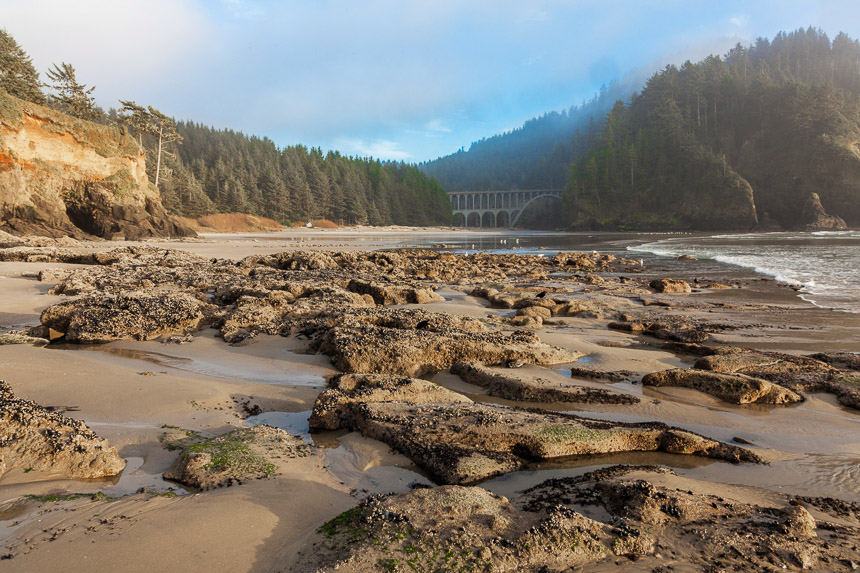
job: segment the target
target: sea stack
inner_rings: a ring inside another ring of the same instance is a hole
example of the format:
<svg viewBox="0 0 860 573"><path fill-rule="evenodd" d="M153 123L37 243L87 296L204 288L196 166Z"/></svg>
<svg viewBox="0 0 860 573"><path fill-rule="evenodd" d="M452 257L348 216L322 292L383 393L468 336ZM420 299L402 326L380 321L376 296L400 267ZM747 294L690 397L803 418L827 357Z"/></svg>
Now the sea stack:
<svg viewBox="0 0 860 573"><path fill-rule="evenodd" d="M830 230L846 230L847 226L844 220L840 217L827 214L822 205L819 195L813 192L807 201L801 214L800 223L803 227L803 230L811 231Z"/></svg>

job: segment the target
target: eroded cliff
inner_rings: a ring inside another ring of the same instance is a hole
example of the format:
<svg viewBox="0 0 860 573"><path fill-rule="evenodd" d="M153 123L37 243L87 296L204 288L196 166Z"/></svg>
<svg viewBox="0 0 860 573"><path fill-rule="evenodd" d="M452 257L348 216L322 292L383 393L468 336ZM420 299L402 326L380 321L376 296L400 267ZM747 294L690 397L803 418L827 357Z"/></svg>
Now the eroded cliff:
<svg viewBox="0 0 860 573"><path fill-rule="evenodd" d="M146 175L144 154L134 139L122 129L77 119L42 106L21 100L0 91L0 229L19 235L70 236L78 237L95 236L112 239L132 239L194 235L193 231L167 214L157 191L149 183Z"/></svg>

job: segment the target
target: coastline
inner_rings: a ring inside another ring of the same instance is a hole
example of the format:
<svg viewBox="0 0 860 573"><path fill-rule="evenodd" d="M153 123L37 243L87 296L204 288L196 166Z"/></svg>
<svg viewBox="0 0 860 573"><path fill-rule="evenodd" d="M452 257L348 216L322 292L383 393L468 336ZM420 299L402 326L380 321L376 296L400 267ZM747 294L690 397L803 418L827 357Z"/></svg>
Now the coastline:
<svg viewBox="0 0 860 573"><path fill-rule="evenodd" d="M192 571L219 568L250 571L278 570L300 565L298 551L317 538L316 528L371 493L408 493L415 482L429 483L423 470L385 444L354 433L303 434L321 453L284 465L278 477L190 495L159 477L177 455L162 446L163 426L176 426L215 436L243 426L249 404L265 412L309 413L329 377L339 373L326 355L306 353L306 343L294 337L259 335L233 346L222 341L216 329L204 328L188 344L174 345L153 341L117 341L94 347L40 348L24 344L0 346L2 376L20 396L44 405L66 409L69 415L83 420L131 462L119 480L81 482L12 469L0 478L0 513L6 526L0 537L18 571L36 571L62 563L73 568L118 567L128 571L184 567ZM779 506L778 492L836 497L852 503L860 501L857 445L850 440L860 417L827 394L813 393L799 406L730 405L693 389L643 387L636 382L647 373L691 365L695 359L669 351L641 334L607 329L608 311L596 311L594 315L565 317L531 328L542 341L590 358L582 364L596 371L630 371L628 379L612 383L576 378L576 385L642 397L640 405L568 404L555 408L593 418L628 422L659 421L723 441L743 435L771 465L755 467L710 461L692 464L671 454L620 455L537 466L486 483L500 483L499 493L508 496L551 477L572 476L618 463L669 465L678 475L659 478L670 487L681 483L700 492ZM860 316L818 309L786 287L738 271L737 288L672 295L639 294L656 311L731 326L710 335L712 344L800 354L815 352L860 352ZM296 250L353 252L445 242L453 230L384 228L339 230L293 229L284 232L204 235L201 240L82 244L82 250L105 252L128 244L187 251L198 255L233 259ZM83 268L54 262L2 262L0 268L6 301L0 324L17 328L38 323L41 310L65 298L46 293L54 283L33 278L40 270ZM514 313L470 294L471 286L438 284L439 301L399 306L502 322ZM545 403L515 402L488 396L484 390L445 371L430 378L446 388L492 404L554 409ZM516 372L524 380L552 379L557 385L570 380L571 363L557 367L525 366ZM60 503L21 498L59 491L125 496L106 505L83 498ZM527 234L469 231L452 233L459 238ZM634 279L656 278L666 272L648 265ZM674 274L690 281L700 274L692 261L688 271ZM140 487L182 493L176 497L137 491ZM529 286L558 283L552 279L517 282ZM604 274L614 281L624 270ZM58 530L59 543L45 541ZM648 556L642 565L658 563Z"/></svg>

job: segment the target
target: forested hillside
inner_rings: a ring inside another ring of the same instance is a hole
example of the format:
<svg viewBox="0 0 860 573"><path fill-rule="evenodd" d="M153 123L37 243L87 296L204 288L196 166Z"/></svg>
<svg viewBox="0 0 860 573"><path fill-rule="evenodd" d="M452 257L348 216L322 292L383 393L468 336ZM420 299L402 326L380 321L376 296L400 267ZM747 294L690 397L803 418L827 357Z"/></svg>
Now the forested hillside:
<svg viewBox="0 0 860 573"><path fill-rule="evenodd" d="M450 191L496 189L564 189L569 176L571 163L588 148L589 134L597 133L603 118L618 98L625 99L632 93L616 82L605 88L590 101L560 112L550 112L528 121L520 128L475 142L469 148L421 165L421 169L427 174L437 179L444 188Z"/></svg>
<svg viewBox="0 0 860 573"><path fill-rule="evenodd" d="M812 191L818 193L826 210L857 227L860 223L860 43L841 33L831 42L825 33L811 28L777 35L772 42L762 38L748 48L739 45L723 57L711 56L700 62L668 67L650 79L641 94L634 95L627 105L618 101L603 122L599 136L574 164L567 197L568 217L577 228L684 229L746 229L758 226L791 228L803 223L798 219Z"/></svg>
<svg viewBox="0 0 860 573"><path fill-rule="evenodd" d="M229 130L217 130L190 122L179 122L175 126L183 141L164 161L159 187L165 206L173 213L194 217L215 212L241 212L270 217L282 222L291 222L323 218L345 224L366 223L370 224L437 225L451 224L451 207L446 194L436 181L420 172L417 167L401 163L346 157L336 152L323 153L300 145L278 149L271 140L249 136ZM147 163L148 170L154 172L156 162L154 157ZM152 151L156 146L150 143L145 146Z"/></svg>

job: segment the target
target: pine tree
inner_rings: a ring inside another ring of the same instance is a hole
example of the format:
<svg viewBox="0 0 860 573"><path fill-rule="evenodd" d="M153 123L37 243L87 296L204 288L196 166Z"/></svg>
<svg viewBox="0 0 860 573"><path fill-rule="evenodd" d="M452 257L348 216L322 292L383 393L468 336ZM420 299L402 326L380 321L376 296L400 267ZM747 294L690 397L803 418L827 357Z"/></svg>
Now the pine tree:
<svg viewBox="0 0 860 573"><path fill-rule="evenodd" d="M151 106L145 108L132 101L120 100L122 106L119 117L128 125L137 131L142 146L142 134L149 133L157 138L155 185L158 189L162 157L166 145L173 143L182 143L182 136L177 132L174 120Z"/></svg>
<svg viewBox="0 0 860 573"><path fill-rule="evenodd" d="M60 66L55 65L46 74L54 83L53 87L58 93L51 96L51 101L58 105L64 112L79 118L87 120L95 120L103 114L96 107L94 98L92 96L95 86L89 88L84 84L79 83L76 78L74 66L63 61Z"/></svg>
<svg viewBox="0 0 860 573"><path fill-rule="evenodd" d="M46 99L41 90L42 84L29 56L14 39L9 33L0 28L0 88L12 95L21 99L44 105Z"/></svg>

